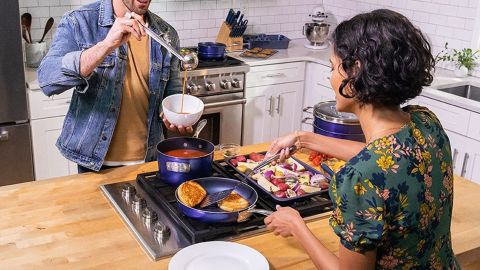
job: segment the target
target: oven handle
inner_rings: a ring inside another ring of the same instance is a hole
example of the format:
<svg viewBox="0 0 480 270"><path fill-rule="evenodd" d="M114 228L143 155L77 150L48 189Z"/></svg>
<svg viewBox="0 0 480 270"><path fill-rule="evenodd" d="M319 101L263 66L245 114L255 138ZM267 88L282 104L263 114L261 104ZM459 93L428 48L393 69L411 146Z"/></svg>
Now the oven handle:
<svg viewBox="0 0 480 270"><path fill-rule="evenodd" d="M220 102L208 103L204 105L204 109L208 109L222 107L232 105L245 104L247 100L245 99L240 99L236 100L224 101Z"/></svg>

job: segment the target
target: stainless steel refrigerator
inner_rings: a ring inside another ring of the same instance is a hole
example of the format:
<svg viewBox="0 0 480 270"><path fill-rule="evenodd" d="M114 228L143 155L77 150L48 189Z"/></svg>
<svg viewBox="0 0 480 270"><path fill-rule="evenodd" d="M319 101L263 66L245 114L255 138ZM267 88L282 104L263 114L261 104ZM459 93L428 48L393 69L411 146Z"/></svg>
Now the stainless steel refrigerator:
<svg viewBox="0 0 480 270"><path fill-rule="evenodd" d="M27 103L27 96L24 71L22 47L20 24L19 4L17 0L0 0L0 10L2 10L2 16L0 16L0 186L34 180L30 127Z"/></svg>

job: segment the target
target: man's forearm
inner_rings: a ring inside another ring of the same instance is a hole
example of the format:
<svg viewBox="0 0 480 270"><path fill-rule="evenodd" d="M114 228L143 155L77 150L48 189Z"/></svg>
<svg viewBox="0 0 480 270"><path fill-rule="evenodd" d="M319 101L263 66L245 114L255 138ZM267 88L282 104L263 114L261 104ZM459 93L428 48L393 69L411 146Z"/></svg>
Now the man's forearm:
<svg viewBox="0 0 480 270"><path fill-rule="evenodd" d="M107 45L101 41L92 47L82 52L80 59L80 75L83 77L88 77L98 65L102 62L105 57L113 51L112 47Z"/></svg>

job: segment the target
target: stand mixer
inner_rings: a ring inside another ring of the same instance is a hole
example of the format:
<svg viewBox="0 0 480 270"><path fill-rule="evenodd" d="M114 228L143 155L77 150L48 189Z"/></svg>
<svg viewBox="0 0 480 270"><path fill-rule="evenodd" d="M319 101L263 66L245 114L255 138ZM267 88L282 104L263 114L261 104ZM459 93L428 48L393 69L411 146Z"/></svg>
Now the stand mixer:
<svg viewBox="0 0 480 270"><path fill-rule="evenodd" d="M307 38L309 42L305 46L306 48L320 50L328 48L329 44L327 40L329 31L330 24L325 22L327 17L328 17L325 12L323 6L317 6L309 16L311 17L313 22L306 23L303 28L303 35Z"/></svg>

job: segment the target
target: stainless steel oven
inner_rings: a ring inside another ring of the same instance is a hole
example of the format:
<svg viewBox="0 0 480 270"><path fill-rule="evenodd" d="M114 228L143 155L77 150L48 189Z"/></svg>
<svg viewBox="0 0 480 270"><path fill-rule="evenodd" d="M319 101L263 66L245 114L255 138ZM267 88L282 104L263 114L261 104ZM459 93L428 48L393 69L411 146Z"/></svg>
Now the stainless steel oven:
<svg viewBox="0 0 480 270"><path fill-rule="evenodd" d="M199 67L195 70L188 73L188 77L186 89L189 94L196 96L204 102L205 106L201 119L207 119L207 124L198 137L208 140L216 145L226 143L236 143L241 145L243 140L242 132L243 126L244 106L246 102L244 95L245 87L244 83L245 79L245 74L250 68L240 60L228 57L224 61L214 62L200 62ZM166 138L181 136L180 134L167 131Z"/></svg>
<svg viewBox="0 0 480 270"><path fill-rule="evenodd" d="M226 94L215 96L201 97L205 104L204 112L201 119L207 119L207 124L198 137L209 141L216 145L224 143L233 143L242 144L242 139L243 120L245 99L242 92L238 93ZM180 134L169 131L167 133L167 138L181 136Z"/></svg>

